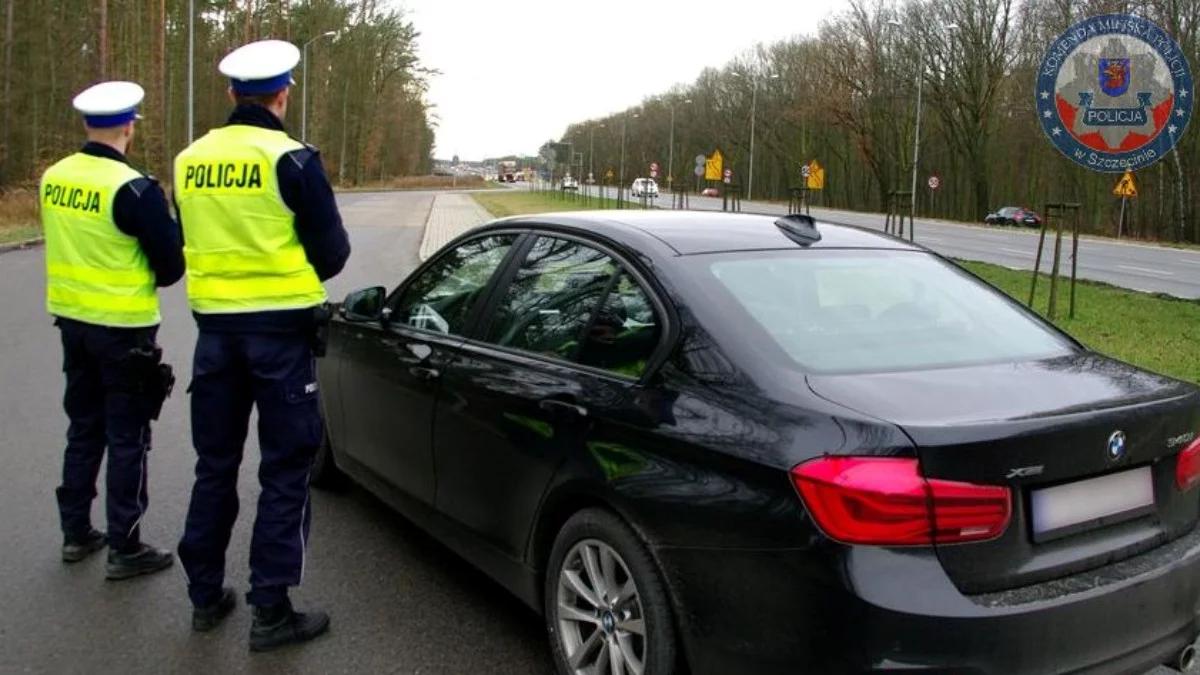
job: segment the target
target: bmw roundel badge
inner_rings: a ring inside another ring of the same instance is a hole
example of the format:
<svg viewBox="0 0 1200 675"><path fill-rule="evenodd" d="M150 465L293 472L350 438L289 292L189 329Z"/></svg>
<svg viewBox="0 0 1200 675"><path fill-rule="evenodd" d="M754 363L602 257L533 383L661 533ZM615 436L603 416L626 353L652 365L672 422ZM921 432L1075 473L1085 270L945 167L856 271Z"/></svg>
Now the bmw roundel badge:
<svg viewBox="0 0 1200 675"><path fill-rule="evenodd" d="M1126 450L1126 437L1123 431L1118 430L1112 433L1108 440L1107 449L1109 459L1113 461L1120 460L1125 456Z"/></svg>

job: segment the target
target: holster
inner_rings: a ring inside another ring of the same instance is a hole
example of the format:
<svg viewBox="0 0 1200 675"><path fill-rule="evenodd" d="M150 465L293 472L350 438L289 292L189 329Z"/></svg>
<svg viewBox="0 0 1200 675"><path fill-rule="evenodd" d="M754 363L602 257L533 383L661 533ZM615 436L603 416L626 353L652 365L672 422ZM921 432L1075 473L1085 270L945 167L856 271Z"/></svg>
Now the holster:
<svg viewBox="0 0 1200 675"><path fill-rule="evenodd" d="M312 349L315 357L325 357L327 349L329 327L333 314L332 306L327 303L313 307Z"/></svg>
<svg viewBox="0 0 1200 675"><path fill-rule="evenodd" d="M171 395L175 382L175 377L171 366L162 362L162 348L156 345L136 347L130 350L125 360L129 371L129 380L135 391L146 405L146 412L149 419L157 420L166 399Z"/></svg>

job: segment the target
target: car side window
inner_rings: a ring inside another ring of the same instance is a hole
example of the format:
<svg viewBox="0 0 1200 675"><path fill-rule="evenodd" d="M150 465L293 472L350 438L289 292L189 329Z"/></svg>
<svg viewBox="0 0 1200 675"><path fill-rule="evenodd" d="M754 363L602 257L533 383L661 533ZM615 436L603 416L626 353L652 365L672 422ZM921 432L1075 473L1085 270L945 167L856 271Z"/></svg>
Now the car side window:
<svg viewBox="0 0 1200 675"><path fill-rule="evenodd" d="M579 358L579 363L635 378L642 375L652 354L658 345L662 328L653 306L647 294L629 274L623 272L587 328Z"/></svg>
<svg viewBox="0 0 1200 675"><path fill-rule="evenodd" d="M569 240L543 236L537 239L497 307L487 334L490 343L572 361L579 351L581 338L594 312L618 271L617 263L609 256L591 247Z"/></svg>
<svg viewBox="0 0 1200 675"><path fill-rule="evenodd" d="M441 256L406 288L393 309L392 321L425 330L446 334L460 335L464 333L471 308L478 302L493 275L517 240L518 234L498 234L470 240Z"/></svg>

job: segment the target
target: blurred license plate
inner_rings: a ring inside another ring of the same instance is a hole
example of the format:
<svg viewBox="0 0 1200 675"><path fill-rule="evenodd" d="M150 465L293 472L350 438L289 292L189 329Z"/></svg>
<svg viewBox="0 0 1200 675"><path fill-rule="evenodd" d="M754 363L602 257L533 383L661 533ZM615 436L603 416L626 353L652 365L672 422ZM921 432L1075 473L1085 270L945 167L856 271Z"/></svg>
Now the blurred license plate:
<svg viewBox="0 0 1200 675"><path fill-rule="evenodd" d="M1153 511L1155 502L1151 467L1137 469L1039 490L1031 491L1032 517L1035 540L1042 541L1141 516Z"/></svg>

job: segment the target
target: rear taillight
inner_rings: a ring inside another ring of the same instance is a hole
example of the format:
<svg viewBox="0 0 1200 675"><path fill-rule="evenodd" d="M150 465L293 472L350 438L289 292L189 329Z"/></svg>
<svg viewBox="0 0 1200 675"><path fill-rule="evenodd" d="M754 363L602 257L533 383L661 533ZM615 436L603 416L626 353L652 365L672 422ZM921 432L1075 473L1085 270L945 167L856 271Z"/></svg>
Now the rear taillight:
<svg viewBox="0 0 1200 675"><path fill-rule="evenodd" d="M1178 488L1182 491L1186 491L1200 484L1200 437L1183 449L1178 456L1176 479Z"/></svg>
<svg viewBox="0 0 1200 675"><path fill-rule="evenodd" d="M925 478L920 475L917 459L858 457L826 457L801 464L792 470L791 476L808 510L821 530L830 537L843 543L892 546L920 546L988 540L998 537L1007 529L1011 516L1011 493L1009 488Z"/></svg>

